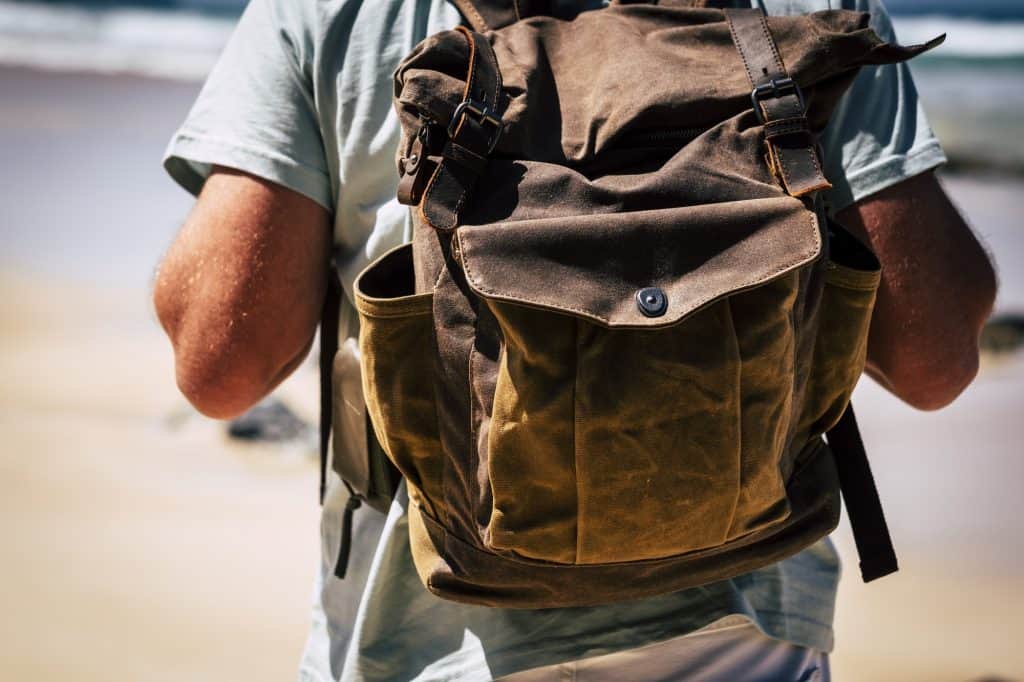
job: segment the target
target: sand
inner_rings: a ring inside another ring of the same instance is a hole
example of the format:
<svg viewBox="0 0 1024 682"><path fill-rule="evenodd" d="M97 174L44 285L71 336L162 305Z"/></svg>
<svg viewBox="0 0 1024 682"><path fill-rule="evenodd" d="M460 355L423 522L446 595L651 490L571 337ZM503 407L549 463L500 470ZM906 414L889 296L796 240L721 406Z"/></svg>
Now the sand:
<svg viewBox="0 0 1024 682"><path fill-rule="evenodd" d="M148 308L148 274L191 201L163 177L158 164L162 146L194 95L195 86L140 79L52 75L0 68L0 146L19 162L0 166L4 247L0 252L0 469L0 577L0 681L292 680L308 625L318 544L315 461L307 443L285 447L238 445L225 439L222 425L196 416L174 389L170 351ZM976 680L986 676L1024 679L1024 630L1018 614L1024 609L1024 516L1020 515L1024 389L1024 355L987 362L976 384L951 408L934 414L914 413L865 380L855 399L900 556L902 572L866 587L860 583L847 527L835 535L846 562L836 621L835 679L850 681ZM951 178L948 187L998 257L1003 283L999 310L1024 311L1024 235L1017 218L1024 207L1024 183L1013 179ZM316 375L308 365L282 388L289 405L312 420L316 398Z"/></svg>
<svg viewBox="0 0 1024 682"><path fill-rule="evenodd" d="M144 292L127 296L81 287L48 287L27 278L0 277L0 377L0 429L5 435L0 455L4 484L0 500L1 574L0 680L292 680L307 628L318 544L315 466L307 451L230 446L219 425L193 415L174 389L169 346L142 312ZM315 376L304 386L315 396Z"/></svg>

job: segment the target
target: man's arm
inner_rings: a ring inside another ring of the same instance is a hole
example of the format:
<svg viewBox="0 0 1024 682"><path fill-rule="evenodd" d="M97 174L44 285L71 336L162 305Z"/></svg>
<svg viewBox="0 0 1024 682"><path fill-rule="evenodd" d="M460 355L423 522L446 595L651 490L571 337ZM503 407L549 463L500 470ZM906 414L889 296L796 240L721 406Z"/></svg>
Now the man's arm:
<svg viewBox="0 0 1024 682"><path fill-rule="evenodd" d="M330 215L323 207L302 194L242 172L218 166L208 178L193 209L158 270L154 291L155 310L174 347L178 387L194 406L207 417L228 418L240 414L260 400L299 365L311 347L322 309L331 247Z"/></svg>
<svg viewBox="0 0 1024 682"><path fill-rule="evenodd" d="M934 410L951 403L975 377L978 368L980 332L991 311L996 293L996 276L988 256L930 171L900 182L840 211L836 220L872 247L882 265L882 278L869 335L867 373L902 400L919 409Z"/></svg>

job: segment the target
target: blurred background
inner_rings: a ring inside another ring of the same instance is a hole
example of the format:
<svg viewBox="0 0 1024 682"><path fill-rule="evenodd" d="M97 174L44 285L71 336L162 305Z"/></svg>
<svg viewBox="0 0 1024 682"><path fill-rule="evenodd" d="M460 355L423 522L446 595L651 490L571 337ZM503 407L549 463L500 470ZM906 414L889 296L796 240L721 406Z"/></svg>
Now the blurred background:
<svg viewBox="0 0 1024 682"><path fill-rule="evenodd" d="M0 2L0 362L0 680L292 680L308 624L318 552L315 449L316 375L306 366L282 387L260 418L228 428L195 415L174 388L171 354L149 306L153 268L189 209L192 199L166 178L159 164L164 145L184 116L245 3L241 0L170 0L43 2ZM855 399L901 559L902 572L867 588L858 581L848 526L834 535L848 567L837 607L836 680L1024 680L1024 516L1021 505L1024 464L1024 0L890 0L898 35L908 44L948 32L946 45L911 65L928 113L952 161L941 176L952 196L994 255L1002 280L996 315L986 334L984 366L975 384L952 407L937 413L915 413L865 379Z"/></svg>

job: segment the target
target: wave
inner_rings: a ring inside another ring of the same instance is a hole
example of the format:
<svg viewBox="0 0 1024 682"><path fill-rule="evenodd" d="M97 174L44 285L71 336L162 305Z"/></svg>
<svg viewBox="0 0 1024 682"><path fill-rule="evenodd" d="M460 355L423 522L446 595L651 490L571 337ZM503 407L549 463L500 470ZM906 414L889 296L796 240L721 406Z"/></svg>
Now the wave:
<svg viewBox="0 0 1024 682"><path fill-rule="evenodd" d="M133 74L189 80L201 79L206 76L226 42L237 20L231 16L215 16L195 10L171 11L155 9L118 7L103 8L0 1L0 64L24 66L54 70Z"/></svg>
<svg viewBox="0 0 1024 682"><path fill-rule="evenodd" d="M0 0L0 64L17 65L54 70L136 74L190 80L202 80L211 68L235 24L238 0L167 0L140 2L134 5L22 2ZM946 44L922 58L936 63L1004 60L1019 61L1024 58L1024 20L994 21L967 17L916 15L893 16L898 36L903 43L923 42L941 33L947 33Z"/></svg>

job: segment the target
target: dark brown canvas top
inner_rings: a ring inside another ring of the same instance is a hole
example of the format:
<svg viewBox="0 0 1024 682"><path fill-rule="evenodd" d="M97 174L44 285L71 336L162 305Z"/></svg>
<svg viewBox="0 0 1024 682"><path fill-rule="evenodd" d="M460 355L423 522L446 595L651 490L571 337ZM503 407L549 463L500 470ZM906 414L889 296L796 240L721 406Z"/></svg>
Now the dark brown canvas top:
<svg viewBox="0 0 1024 682"><path fill-rule="evenodd" d="M489 34L500 67L505 94L500 112L506 126L493 156L581 166L617 144L628 146L630 135L706 129L750 107L751 86L721 10L633 4L582 13L571 21L550 17L532 17ZM861 65L902 61L930 48L932 44L906 47L884 43L868 26L869 14L835 10L804 16L774 16L767 19L786 68L805 93L812 129L821 130L838 99ZM396 94L401 112L408 116L414 108L428 111L439 121L448 121L463 96L469 47L457 32L442 32L421 43L396 75Z"/></svg>

